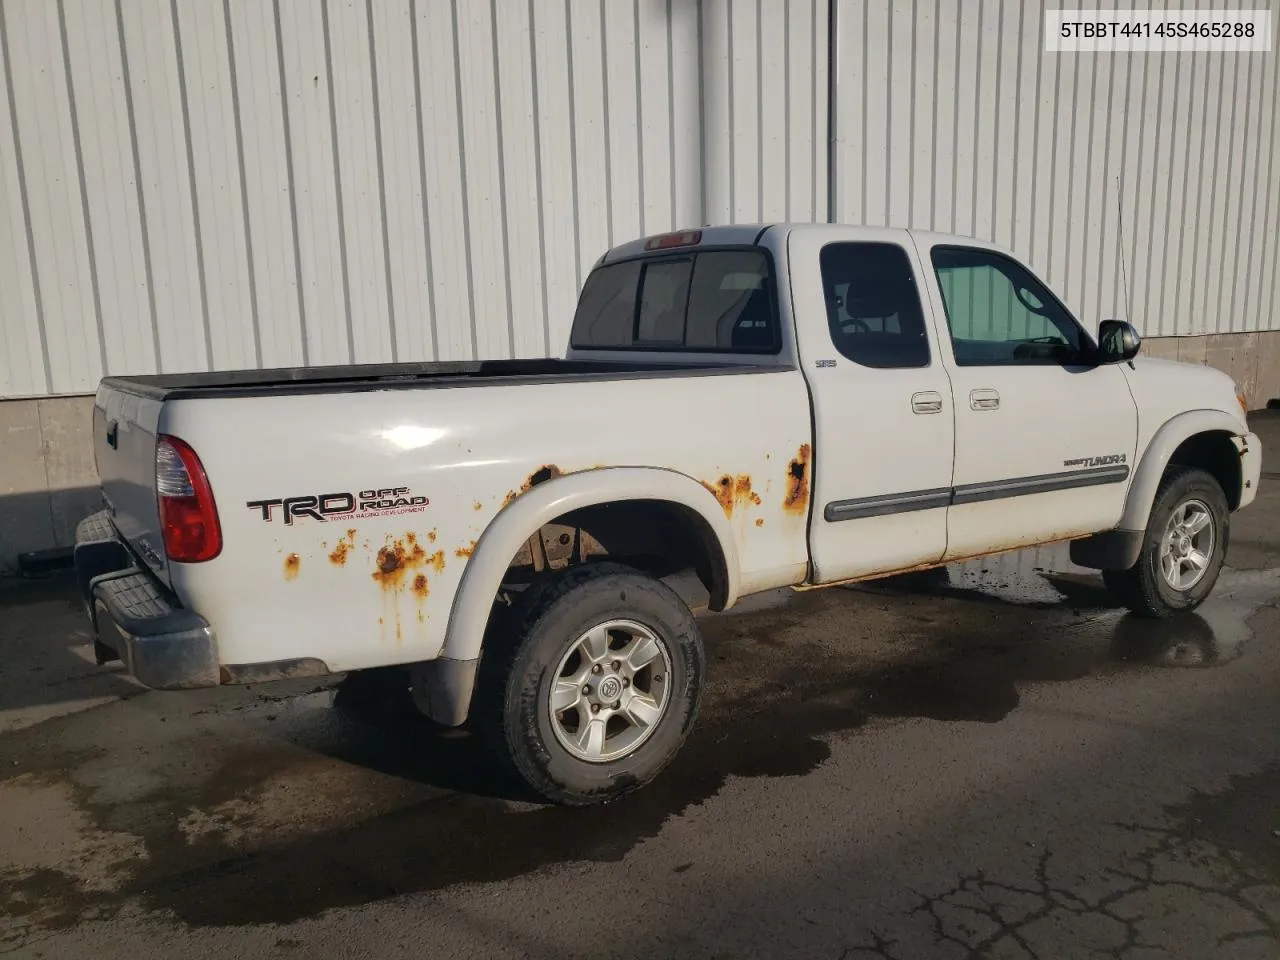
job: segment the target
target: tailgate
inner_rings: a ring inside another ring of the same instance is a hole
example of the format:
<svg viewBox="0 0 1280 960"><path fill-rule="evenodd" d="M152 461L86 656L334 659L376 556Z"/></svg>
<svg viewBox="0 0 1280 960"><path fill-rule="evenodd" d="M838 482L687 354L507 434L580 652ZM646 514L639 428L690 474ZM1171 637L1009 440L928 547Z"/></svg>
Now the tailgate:
<svg viewBox="0 0 1280 960"><path fill-rule="evenodd" d="M95 402L93 429L95 456L104 498L117 530L143 562L165 582L169 582L167 567L163 557L163 544L155 483L155 464L156 440L162 404L162 400L138 396L105 383L100 386Z"/></svg>

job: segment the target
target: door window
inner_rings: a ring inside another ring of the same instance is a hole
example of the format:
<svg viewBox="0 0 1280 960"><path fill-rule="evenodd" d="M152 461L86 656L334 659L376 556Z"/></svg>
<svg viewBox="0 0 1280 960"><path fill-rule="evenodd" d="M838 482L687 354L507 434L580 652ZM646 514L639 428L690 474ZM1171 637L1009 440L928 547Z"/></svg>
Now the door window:
<svg viewBox="0 0 1280 960"><path fill-rule="evenodd" d="M910 261L904 249L893 243L845 242L828 244L821 249L820 262L830 333L834 346L843 356L863 366L878 368L915 368L929 366L930 352L921 303Z"/></svg>
<svg viewBox="0 0 1280 960"><path fill-rule="evenodd" d="M1088 344L1082 330L1066 309L1024 266L1009 258L989 250L942 246L933 248L931 257L942 295L957 366L1067 364L1082 362Z"/></svg>

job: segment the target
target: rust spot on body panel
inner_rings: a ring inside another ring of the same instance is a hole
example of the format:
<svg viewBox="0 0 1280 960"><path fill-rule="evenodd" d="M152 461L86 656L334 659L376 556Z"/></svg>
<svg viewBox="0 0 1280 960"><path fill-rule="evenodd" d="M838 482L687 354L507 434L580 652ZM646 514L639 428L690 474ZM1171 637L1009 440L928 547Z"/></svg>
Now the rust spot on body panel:
<svg viewBox="0 0 1280 960"><path fill-rule="evenodd" d="M356 531L353 529L348 529L346 539L339 539L334 548L328 555L329 561L336 566L344 566L350 553L355 548L355 537Z"/></svg>
<svg viewBox="0 0 1280 960"><path fill-rule="evenodd" d="M518 496L529 491L534 487L550 480L564 475L564 471L558 466L554 464L545 464L530 474L517 490L509 490L501 503L503 508L509 506ZM481 506L478 502L474 504L474 508L479 510Z"/></svg>
<svg viewBox="0 0 1280 960"><path fill-rule="evenodd" d="M300 556L296 553L291 553L287 555L284 564L284 576L286 580L291 581L296 578L300 570Z"/></svg>
<svg viewBox="0 0 1280 960"><path fill-rule="evenodd" d="M429 580L424 568L432 564L438 571L443 569L443 550L427 556L415 532L406 532L403 538L388 537L383 547L378 550L372 578L379 584L383 592L383 616L379 618L379 625L385 625L387 616L394 617L396 645L403 641L403 624L405 616L416 615L419 623L425 623L423 608L429 594ZM407 593L411 593L417 609L402 609L402 597Z"/></svg>
<svg viewBox="0 0 1280 960"><path fill-rule="evenodd" d="M760 505L761 499L752 488L752 480L749 474L730 475L726 474L721 476L715 484L704 483L702 484L717 500L728 517L732 518L735 510L739 508L745 509L749 505Z"/></svg>
<svg viewBox="0 0 1280 960"><path fill-rule="evenodd" d="M480 501L473 501L473 508L476 512L482 510L483 506Z"/></svg>
<svg viewBox="0 0 1280 960"><path fill-rule="evenodd" d="M397 590L404 582L407 570L422 565L426 557L425 553L411 533L404 539L388 540L388 543L379 549L376 559L376 567L372 575L373 579L381 584L384 589Z"/></svg>
<svg viewBox="0 0 1280 960"><path fill-rule="evenodd" d="M521 492L526 492L536 486L549 480L562 476L563 474L562 470L555 464L545 464L532 473L531 473L521 488Z"/></svg>
<svg viewBox="0 0 1280 960"><path fill-rule="evenodd" d="M436 542L437 538L437 529L433 529L428 532L427 536L428 542L432 543Z"/></svg>
<svg viewBox="0 0 1280 960"><path fill-rule="evenodd" d="M760 517L755 520L755 525L758 527L762 527L764 524L764 518Z"/></svg>
<svg viewBox="0 0 1280 960"><path fill-rule="evenodd" d="M786 478L786 491L783 502L783 510L791 514L806 515L809 501L810 482L811 446L806 443L799 448L796 458L789 463Z"/></svg>
<svg viewBox="0 0 1280 960"><path fill-rule="evenodd" d="M469 558L474 552L476 545L476 541L472 540L470 543L455 550L455 556L461 559Z"/></svg>

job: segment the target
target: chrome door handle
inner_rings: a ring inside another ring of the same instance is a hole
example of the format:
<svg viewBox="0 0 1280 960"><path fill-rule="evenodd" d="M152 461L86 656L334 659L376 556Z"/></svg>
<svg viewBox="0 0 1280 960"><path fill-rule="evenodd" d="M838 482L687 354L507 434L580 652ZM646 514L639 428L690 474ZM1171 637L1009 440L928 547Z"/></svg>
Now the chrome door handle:
<svg viewBox="0 0 1280 960"><path fill-rule="evenodd" d="M914 394L911 399L911 405L914 413L923 415L941 413L943 403L941 394L935 391L925 391Z"/></svg>
<svg viewBox="0 0 1280 960"><path fill-rule="evenodd" d="M970 408L976 411L994 410L1000 407L1000 397L998 391L991 389L975 389L970 392Z"/></svg>

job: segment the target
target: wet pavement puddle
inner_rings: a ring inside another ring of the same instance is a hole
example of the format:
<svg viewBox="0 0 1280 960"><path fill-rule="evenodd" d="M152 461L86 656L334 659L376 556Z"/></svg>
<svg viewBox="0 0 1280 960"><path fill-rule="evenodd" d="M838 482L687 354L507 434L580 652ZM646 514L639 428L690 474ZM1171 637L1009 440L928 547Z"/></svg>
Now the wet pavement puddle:
<svg viewBox="0 0 1280 960"><path fill-rule="evenodd" d="M374 677L298 696L267 696L233 708L190 714L139 749L79 717L74 749L41 727L0 738L0 803L70 809L73 847L33 853L30 841L0 842L0 943L8 917L13 931L56 928L113 912L135 897L192 925L282 924L327 910L469 883L493 883L564 863L618 860L673 818L713 797L731 778L802 777L831 757L831 740L882 718L919 718L947 722L996 723L1017 708L1025 687L1129 670L1220 667L1236 661L1249 649L1249 617L1280 595L1280 571L1225 571L1214 595L1196 613L1158 622L1137 620L1109 607L1098 578L1071 569L1051 573L1052 560L1039 553L958 566L943 576L907 577L756 603L754 611L703 620L712 672L703 714L685 749L655 783L633 796L605 807L572 810L535 804L502 774L471 735L438 729L417 717L401 685ZM147 697L117 707L144 710Z"/></svg>

